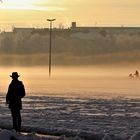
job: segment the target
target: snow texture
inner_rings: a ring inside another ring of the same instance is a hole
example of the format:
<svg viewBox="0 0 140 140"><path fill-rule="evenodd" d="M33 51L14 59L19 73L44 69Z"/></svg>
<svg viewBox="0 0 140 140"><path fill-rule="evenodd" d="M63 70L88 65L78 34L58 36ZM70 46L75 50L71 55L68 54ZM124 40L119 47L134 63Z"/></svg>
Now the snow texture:
<svg viewBox="0 0 140 140"><path fill-rule="evenodd" d="M131 140L140 140L140 132L138 132L134 134L130 139Z"/></svg>
<svg viewBox="0 0 140 140"><path fill-rule="evenodd" d="M41 134L53 135L58 136L64 135L67 137L74 137L86 139L93 139L101 140L106 137L110 136L112 140L138 140L134 137L139 137L139 133L132 137L136 132L140 130L140 99L117 98L109 99L95 98L91 99L87 98L73 98L59 97L37 96L28 96L23 100L22 121L22 132L32 133L32 137L37 137L33 132ZM1 95L0 98L1 102L0 103L0 128L5 129L11 129L12 125L11 115L9 110L5 104L5 96ZM11 135L11 131L6 134L7 140ZM1 131L0 137L4 137L4 135ZM119 139L113 139L117 137ZM26 135L29 137L31 135ZM5 130L4 133L7 133ZM108 136L105 135L108 134Z"/></svg>
<svg viewBox="0 0 140 140"><path fill-rule="evenodd" d="M105 135L102 140L112 140L110 136L109 135Z"/></svg>

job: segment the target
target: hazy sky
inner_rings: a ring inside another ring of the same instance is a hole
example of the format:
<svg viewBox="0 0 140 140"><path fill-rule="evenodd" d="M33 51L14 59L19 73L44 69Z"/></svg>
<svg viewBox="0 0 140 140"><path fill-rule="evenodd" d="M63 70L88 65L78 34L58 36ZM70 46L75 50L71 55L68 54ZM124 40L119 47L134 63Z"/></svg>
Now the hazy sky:
<svg viewBox="0 0 140 140"><path fill-rule="evenodd" d="M57 19L54 24L58 27L58 26L61 22L65 27L70 26L71 21L77 21L78 26L95 26L93 25L100 26L122 26L120 25L129 26L140 26L140 21L139 17L140 13L140 0L3 0L3 3L0 3L0 27L10 28L12 25L19 26L39 26L48 26L48 23L46 21L47 18L55 18Z"/></svg>

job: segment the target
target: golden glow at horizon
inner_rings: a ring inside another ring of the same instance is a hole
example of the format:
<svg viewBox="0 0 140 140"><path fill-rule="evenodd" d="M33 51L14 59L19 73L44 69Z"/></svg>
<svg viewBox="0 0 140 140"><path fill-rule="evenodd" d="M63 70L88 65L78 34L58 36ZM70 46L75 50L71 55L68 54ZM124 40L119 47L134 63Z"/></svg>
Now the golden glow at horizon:
<svg viewBox="0 0 140 140"><path fill-rule="evenodd" d="M103 25L120 25L124 24L124 25L128 24L135 25L140 25L140 18L139 20L138 16L140 13L140 1L138 0L86 0L69 0L71 1L65 0L13 0L3 0L3 3L0 3L0 20L1 26L5 24L6 25L13 25L13 24L17 25L25 26L23 25L29 26L30 24L39 26L46 25L45 19L47 18L51 18L52 17L57 19L54 24L56 24L63 23L65 26L69 24L70 26L71 21L77 21L81 26L90 25L88 26L94 25L98 26Z"/></svg>

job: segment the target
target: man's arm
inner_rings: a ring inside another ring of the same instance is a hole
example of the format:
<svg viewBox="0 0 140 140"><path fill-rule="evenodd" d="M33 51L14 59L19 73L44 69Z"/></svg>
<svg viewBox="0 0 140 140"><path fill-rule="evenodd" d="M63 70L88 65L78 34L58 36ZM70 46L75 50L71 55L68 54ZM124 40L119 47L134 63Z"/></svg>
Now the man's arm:
<svg viewBox="0 0 140 140"><path fill-rule="evenodd" d="M10 85L9 85L7 94L6 95L6 103L9 104L10 92Z"/></svg>
<svg viewBox="0 0 140 140"><path fill-rule="evenodd" d="M21 92L20 96L22 99L25 95L25 89L23 83L21 81L21 89L20 93Z"/></svg>

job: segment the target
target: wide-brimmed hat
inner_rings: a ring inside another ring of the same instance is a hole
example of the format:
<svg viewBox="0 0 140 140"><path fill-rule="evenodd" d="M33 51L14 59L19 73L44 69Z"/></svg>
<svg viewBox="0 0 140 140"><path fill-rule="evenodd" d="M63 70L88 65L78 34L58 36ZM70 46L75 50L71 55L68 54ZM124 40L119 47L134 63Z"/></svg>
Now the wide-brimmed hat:
<svg viewBox="0 0 140 140"><path fill-rule="evenodd" d="M20 75L19 76L17 72L13 72L11 76L10 74L10 77L19 77Z"/></svg>

